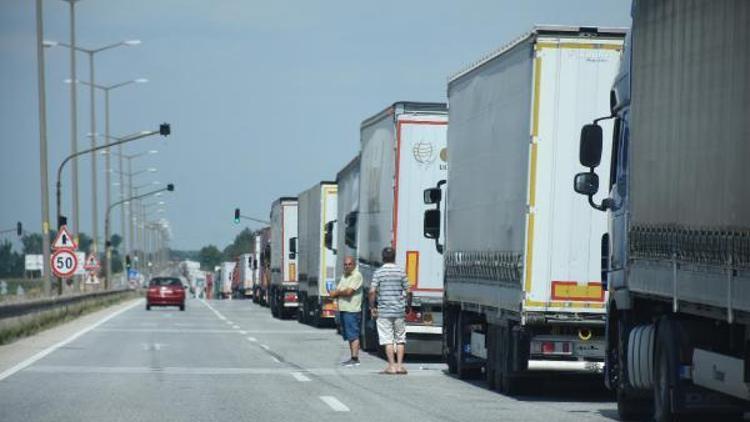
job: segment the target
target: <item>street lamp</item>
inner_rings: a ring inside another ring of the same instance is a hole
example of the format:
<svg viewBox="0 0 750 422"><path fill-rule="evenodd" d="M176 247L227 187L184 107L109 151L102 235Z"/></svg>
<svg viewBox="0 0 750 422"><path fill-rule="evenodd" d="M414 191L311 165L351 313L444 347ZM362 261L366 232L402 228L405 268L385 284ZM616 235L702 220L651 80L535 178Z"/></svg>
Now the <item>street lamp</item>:
<svg viewBox="0 0 750 422"><path fill-rule="evenodd" d="M86 53L89 57L90 84L90 133L95 134L96 130L95 107L95 85L94 55L107 50L122 46L133 46L142 43L138 40L128 40L110 44L97 48L89 49L76 46L73 40L71 44L53 41L48 41L44 44L49 47L62 46L78 52ZM92 246L95 253L97 249L98 225L97 184L96 156L92 155L92 200L93 228L92 232L93 242ZM71 77L67 82L72 83L76 82L74 64ZM96 138L91 136L91 148L96 148ZM71 3L71 16L72 14L74 0L69 0ZM74 63L74 54L70 54ZM73 87L71 92L75 91L75 87ZM75 23L72 21L71 26Z"/></svg>
<svg viewBox="0 0 750 422"><path fill-rule="evenodd" d="M174 191L174 184L169 184L164 188L123 199L112 204L108 207L105 216L105 232L109 232L110 213L113 208L124 203L131 203L134 201L153 195L160 194L165 191ZM111 285L112 272L111 271L111 242L109 238L105 239L105 246L106 252L105 256L106 262L106 270L105 289L108 289Z"/></svg>
<svg viewBox="0 0 750 422"><path fill-rule="evenodd" d="M103 91L105 96L105 145L108 145L111 138L110 131L109 95L112 90L133 84L145 83L149 81L143 77L107 86L88 82L78 81L80 83ZM111 160L108 148L102 151L102 154L106 155L105 160L105 186L106 184L105 195L106 207L111 206L111 193L110 189L111 183L110 177L111 169ZM118 146L119 154L119 170L123 171L122 146ZM124 237L124 206L122 209L122 234ZM121 196L125 196L123 190L121 189ZM120 180L122 181L122 175Z"/></svg>

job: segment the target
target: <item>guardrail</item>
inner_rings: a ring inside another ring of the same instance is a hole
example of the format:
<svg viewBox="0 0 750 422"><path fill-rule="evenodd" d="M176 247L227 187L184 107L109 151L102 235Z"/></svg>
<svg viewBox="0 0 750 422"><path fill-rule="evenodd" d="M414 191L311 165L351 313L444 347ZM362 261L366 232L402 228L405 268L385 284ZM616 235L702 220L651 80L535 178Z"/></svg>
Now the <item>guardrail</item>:
<svg viewBox="0 0 750 422"><path fill-rule="evenodd" d="M91 311L95 309L127 299L136 297L141 293L128 289L120 289L108 291L95 292L48 298L37 299L21 302L5 304L0 304L0 344L4 344L20 337L26 336L43 329Z"/></svg>

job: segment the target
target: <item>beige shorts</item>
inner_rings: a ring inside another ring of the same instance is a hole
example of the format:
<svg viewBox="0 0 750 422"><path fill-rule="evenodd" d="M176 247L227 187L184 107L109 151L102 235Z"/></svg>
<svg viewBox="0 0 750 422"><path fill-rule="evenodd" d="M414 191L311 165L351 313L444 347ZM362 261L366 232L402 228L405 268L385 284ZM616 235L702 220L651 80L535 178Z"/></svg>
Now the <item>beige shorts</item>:
<svg viewBox="0 0 750 422"><path fill-rule="evenodd" d="M397 344L406 344L406 335L404 318L388 317L377 317L377 326L380 345Z"/></svg>

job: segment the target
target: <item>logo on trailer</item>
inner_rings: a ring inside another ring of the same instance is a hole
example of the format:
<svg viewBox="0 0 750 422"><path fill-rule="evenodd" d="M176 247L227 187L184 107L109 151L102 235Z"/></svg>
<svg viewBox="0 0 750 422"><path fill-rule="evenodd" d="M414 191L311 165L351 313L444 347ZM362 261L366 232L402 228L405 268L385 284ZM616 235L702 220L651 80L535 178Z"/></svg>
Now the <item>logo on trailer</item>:
<svg viewBox="0 0 750 422"><path fill-rule="evenodd" d="M414 144L413 150L412 148L413 155L416 161L421 164L426 165L432 164L436 158L436 153L435 148L431 142L423 140L421 140Z"/></svg>

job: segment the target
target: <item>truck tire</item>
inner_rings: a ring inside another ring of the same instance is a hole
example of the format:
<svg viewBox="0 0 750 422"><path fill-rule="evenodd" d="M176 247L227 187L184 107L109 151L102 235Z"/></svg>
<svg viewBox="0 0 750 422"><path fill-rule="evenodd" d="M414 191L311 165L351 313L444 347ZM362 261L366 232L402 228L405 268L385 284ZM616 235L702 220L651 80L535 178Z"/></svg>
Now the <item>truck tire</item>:
<svg viewBox="0 0 750 422"><path fill-rule="evenodd" d="M377 350L377 335L374 331L375 320L371 318L368 301L364 301L362 308L363 315L362 316L362 327L360 331L360 344L361 349L368 352L372 352Z"/></svg>
<svg viewBox="0 0 750 422"><path fill-rule="evenodd" d="M457 357L457 374L459 379L477 379L481 374L481 368L472 367L468 365L467 360L469 356L466 352L470 339L470 334L467 330L470 318L466 312L459 312L457 330L457 336L458 341L456 353Z"/></svg>
<svg viewBox="0 0 750 422"><path fill-rule="evenodd" d="M502 394L513 396L523 394L526 390L526 381L520 374L516 372L513 360L517 358L514 355L514 351L519 348L518 341L518 337L513 334L512 325L509 324L505 327L500 327L498 338L499 342L499 355L498 372L497 376L499 380L499 389Z"/></svg>
<svg viewBox="0 0 750 422"><path fill-rule="evenodd" d="M668 318L662 318L658 321L656 336L656 344L654 356L654 421L659 422L672 421L676 419L673 398L679 395L679 347L680 343L674 322Z"/></svg>
<svg viewBox="0 0 750 422"><path fill-rule="evenodd" d="M616 365L610 371L615 371L610 382L616 392L617 406L618 414L620 419L626 421L637 421L650 419L654 412L653 405L653 401L650 396L636 395L626 391L621 380L627 376L627 357L625 351L629 349L628 342L630 335L631 327L625 314L617 312L616 329L617 331L615 356L608 356L608 359ZM614 343L610 347L615 347Z"/></svg>
<svg viewBox="0 0 750 422"><path fill-rule="evenodd" d="M320 328L321 326L322 321L321 314L321 310L322 306L318 303L317 302L312 304L313 315L310 319L310 322L312 326L316 328Z"/></svg>
<svg viewBox="0 0 750 422"><path fill-rule="evenodd" d="M306 311L306 302L304 301L304 297L301 293L298 299L299 299L299 305L297 309L296 316L296 318L298 322L303 324L305 323Z"/></svg>

